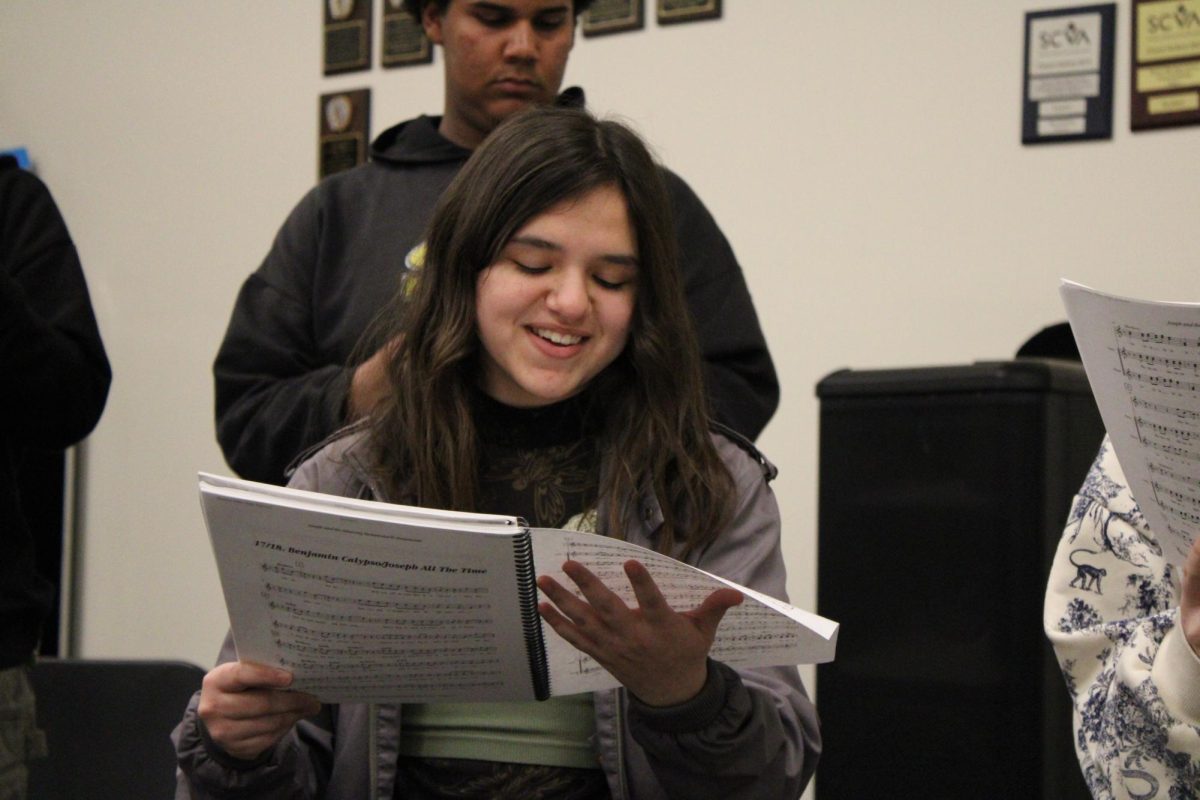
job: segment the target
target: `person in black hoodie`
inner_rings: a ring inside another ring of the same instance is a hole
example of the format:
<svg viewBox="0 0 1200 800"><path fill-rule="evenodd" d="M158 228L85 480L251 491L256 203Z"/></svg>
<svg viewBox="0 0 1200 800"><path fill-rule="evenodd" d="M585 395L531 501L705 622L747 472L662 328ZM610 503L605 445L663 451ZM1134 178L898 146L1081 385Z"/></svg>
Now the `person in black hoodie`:
<svg viewBox="0 0 1200 800"><path fill-rule="evenodd" d="M24 798L28 762L44 745L35 724L33 698L27 675L52 598L52 585L35 571L34 540L23 512L17 478L22 459L31 449L62 449L85 437L97 423L106 401L112 375L94 316L79 259L64 222L47 188L37 177L17 167L15 158L0 158L0 540L0 798Z"/></svg>
<svg viewBox="0 0 1200 800"><path fill-rule="evenodd" d="M421 116L385 130L372 144L370 162L325 179L305 196L284 223L262 265L244 282L214 365L217 436L228 463L241 477L272 483L285 483L288 464L346 423L368 411L380 395L387 343L359 341L372 319L421 264L424 231L439 197L476 147L501 120L532 104L583 105L583 93L577 87L558 93L575 35L575 20L591 0L405 0L406 7L443 51L445 95L444 116ZM743 275L731 247L702 202L681 178L665 169L688 302L704 357L705 381L716 419L751 439L757 437L778 405L780 387Z"/></svg>

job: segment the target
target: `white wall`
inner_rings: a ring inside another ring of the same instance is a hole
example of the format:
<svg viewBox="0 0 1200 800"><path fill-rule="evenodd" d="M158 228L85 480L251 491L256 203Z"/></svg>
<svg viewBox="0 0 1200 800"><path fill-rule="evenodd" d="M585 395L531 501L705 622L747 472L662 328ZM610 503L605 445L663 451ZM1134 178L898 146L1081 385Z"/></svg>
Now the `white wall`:
<svg viewBox="0 0 1200 800"><path fill-rule="evenodd" d="M793 599L806 607L815 603L817 380L838 367L915 366L1009 357L1028 335L1063 316L1055 289L1060 275L1108 289L1162 299L1197 299L1195 230L1200 197L1200 128L1129 134L1129 2L1119 3L1114 138L1109 142L1033 147L1020 146L1021 59L1024 3L1016 0L839 3L831 0L726 0L723 20L671 27L578 41L567 78L587 87L593 108L629 117L708 203L740 256L780 373L784 401L759 444L777 464ZM285 214L315 178L317 95L340 88L372 87L374 131L421 111L440 111L440 65L321 77L318 4L281 0L208 0L204 2L7 0L0 7L0 147L26 145L62 207L83 258L115 376L107 411L88 445L81 648L88 657L177 657L210 664L225 628L223 606L196 500L195 471L227 471L214 441L210 366L240 282L257 265Z"/></svg>

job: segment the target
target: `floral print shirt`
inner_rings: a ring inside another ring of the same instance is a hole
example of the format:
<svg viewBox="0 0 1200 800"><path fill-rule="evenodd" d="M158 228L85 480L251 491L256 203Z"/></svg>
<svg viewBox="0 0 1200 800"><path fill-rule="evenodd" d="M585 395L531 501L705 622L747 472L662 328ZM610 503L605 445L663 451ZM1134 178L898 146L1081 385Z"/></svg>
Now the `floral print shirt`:
<svg viewBox="0 0 1200 800"><path fill-rule="evenodd" d="M1086 781L1096 799L1181 800L1200 797L1200 661L1178 628L1179 570L1167 563L1132 494L1107 438L1072 506L1049 576L1044 611L1044 628L1054 648L1073 702L1075 746Z"/></svg>

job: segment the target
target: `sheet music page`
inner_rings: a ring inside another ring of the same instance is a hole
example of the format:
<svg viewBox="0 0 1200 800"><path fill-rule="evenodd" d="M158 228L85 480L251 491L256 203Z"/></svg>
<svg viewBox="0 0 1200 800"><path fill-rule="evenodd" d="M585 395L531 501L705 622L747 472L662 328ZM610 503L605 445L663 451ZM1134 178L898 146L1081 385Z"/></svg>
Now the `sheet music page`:
<svg viewBox="0 0 1200 800"><path fill-rule="evenodd" d="M1180 567L1200 530L1200 304L1149 302L1110 296L1064 279L1060 291L1100 413L1133 494L1166 558Z"/></svg>
<svg viewBox="0 0 1200 800"><path fill-rule="evenodd" d="M403 702L445 700L522 700L534 697L521 624L512 539L522 529L511 522L460 522L461 531L426 515L404 516L403 507L345 499L275 488L262 492L231 487L224 478L220 486L201 483L202 500L240 659L281 666L295 673L294 688L312 693L325 702Z"/></svg>
<svg viewBox="0 0 1200 800"><path fill-rule="evenodd" d="M574 584L561 570L562 563L570 558L584 564L630 605L638 604L622 568L626 560L635 559L645 565L672 607L680 610L694 608L715 589L731 586L746 595L742 604L729 610L721 622L711 656L735 668L824 662L833 660L838 627L836 623L645 548L630 543L595 534L564 530L535 528L531 530L537 575L550 575L565 587L574 588ZM593 659L572 647L543 622L552 693L556 696L616 687L620 684Z"/></svg>

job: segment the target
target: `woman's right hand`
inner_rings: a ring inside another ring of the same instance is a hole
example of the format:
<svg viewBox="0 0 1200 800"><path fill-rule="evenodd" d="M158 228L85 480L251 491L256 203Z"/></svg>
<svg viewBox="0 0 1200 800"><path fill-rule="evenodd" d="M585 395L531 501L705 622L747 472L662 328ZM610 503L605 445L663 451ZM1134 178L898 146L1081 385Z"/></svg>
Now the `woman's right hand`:
<svg viewBox="0 0 1200 800"><path fill-rule="evenodd" d="M307 693L284 691L292 682L292 674L284 670L248 662L227 662L209 671L203 680L198 712L213 742L232 757L250 761L274 746L299 720L317 713L322 705L315 697Z"/></svg>

